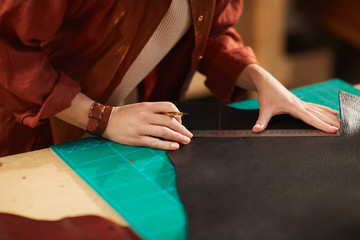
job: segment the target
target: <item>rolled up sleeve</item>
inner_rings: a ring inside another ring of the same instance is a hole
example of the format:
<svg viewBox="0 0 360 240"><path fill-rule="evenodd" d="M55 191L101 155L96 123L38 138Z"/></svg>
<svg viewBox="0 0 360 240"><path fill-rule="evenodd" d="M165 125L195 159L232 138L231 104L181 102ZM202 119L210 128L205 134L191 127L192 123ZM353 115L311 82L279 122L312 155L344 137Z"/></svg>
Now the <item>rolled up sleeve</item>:
<svg viewBox="0 0 360 240"><path fill-rule="evenodd" d="M223 102L228 103L239 100L242 95L246 92L245 90L235 86L236 80L244 68L251 63L257 63L256 57L251 47L245 46L241 37L232 26L237 22L241 14L243 5L241 0L237 0L233 1L229 0L221 0L216 2L216 7L212 27L202 63L200 66L200 71L206 75L207 79L205 83L215 96Z"/></svg>
<svg viewBox="0 0 360 240"><path fill-rule="evenodd" d="M80 86L77 82L73 80L62 71L55 70L49 62L48 56L42 51L41 44L52 39L56 34L61 25L65 15L68 1L62 0L47 1L41 0L15 1L8 1L4 0L0 13L0 104L4 106L12 112L18 122L32 127L36 127L44 121L42 120L52 116L71 105L71 101L80 90Z"/></svg>

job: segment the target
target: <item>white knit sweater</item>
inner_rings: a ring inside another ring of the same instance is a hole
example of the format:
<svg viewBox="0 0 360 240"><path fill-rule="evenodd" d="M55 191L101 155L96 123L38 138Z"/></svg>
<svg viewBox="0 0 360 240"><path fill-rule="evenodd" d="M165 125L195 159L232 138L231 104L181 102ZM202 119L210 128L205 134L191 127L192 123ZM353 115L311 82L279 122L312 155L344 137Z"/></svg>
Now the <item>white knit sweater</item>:
<svg viewBox="0 0 360 240"><path fill-rule="evenodd" d="M146 76L177 43L189 28L191 25L191 15L188 0L172 0L170 8L149 40L139 55L131 66L107 103L108 104L114 106L127 104L137 102L137 86Z"/></svg>

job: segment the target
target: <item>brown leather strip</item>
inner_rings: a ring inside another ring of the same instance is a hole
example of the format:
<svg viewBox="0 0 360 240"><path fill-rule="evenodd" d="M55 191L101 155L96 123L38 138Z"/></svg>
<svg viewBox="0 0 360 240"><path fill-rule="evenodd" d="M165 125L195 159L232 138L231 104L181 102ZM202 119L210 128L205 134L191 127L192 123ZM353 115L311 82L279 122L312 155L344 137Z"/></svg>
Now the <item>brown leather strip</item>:
<svg viewBox="0 0 360 240"><path fill-rule="evenodd" d="M95 135L100 136L103 134L107 126L112 109L112 107L110 106L105 106L104 111L102 114L101 119L99 122L98 127L96 129Z"/></svg>
<svg viewBox="0 0 360 240"><path fill-rule="evenodd" d="M91 107L91 110L89 115L89 119L87 127L87 132L88 132L93 135L101 136L104 132L107 126L112 109L112 107L110 106L99 104L101 103L94 102Z"/></svg>

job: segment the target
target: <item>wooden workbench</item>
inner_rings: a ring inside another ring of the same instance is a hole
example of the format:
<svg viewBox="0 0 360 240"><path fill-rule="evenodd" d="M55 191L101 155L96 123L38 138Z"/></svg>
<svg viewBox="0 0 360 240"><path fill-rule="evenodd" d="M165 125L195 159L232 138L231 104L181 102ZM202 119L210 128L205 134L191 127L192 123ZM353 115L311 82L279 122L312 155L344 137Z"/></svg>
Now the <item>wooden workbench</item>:
<svg viewBox="0 0 360 240"><path fill-rule="evenodd" d="M9 213L39 220L57 220L67 217L87 215L95 215L103 217L113 221L123 226L128 226L127 222L118 214L94 191L55 154L49 149L45 149L36 151L4 157L0 159L0 212L5 213Z"/></svg>

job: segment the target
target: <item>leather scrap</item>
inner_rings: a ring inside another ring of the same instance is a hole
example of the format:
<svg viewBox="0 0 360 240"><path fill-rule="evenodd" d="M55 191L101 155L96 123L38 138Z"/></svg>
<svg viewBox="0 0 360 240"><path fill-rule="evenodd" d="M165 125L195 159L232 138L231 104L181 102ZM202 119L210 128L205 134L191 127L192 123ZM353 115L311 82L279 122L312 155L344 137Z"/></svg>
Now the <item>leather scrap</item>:
<svg viewBox="0 0 360 240"><path fill-rule="evenodd" d="M360 98L354 95L341 91L339 93L340 108L341 118L341 129L340 133L343 137L348 136L352 136L360 133L360 115L359 111L360 107Z"/></svg>
<svg viewBox="0 0 360 240"><path fill-rule="evenodd" d="M359 98L340 91L341 117L341 137L316 137L226 138L193 138L190 144L182 147L177 151L171 151L167 153L175 167L177 178L177 189L187 214L189 239L258 239L267 240L356 239L360 239L360 148L359 125L360 111ZM220 115L222 122L217 118L212 122L218 122L217 128L238 127L238 129L251 129L256 111L250 110L225 110L227 122L224 122L224 115ZM278 116L270 121L270 127L295 125L302 128L294 118ZM188 109L185 103L178 108L190 114L182 119L194 124L190 128L198 126L191 120L193 104Z"/></svg>
<svg viewBox="0 0 360 240"><path fill-rule="evenodd" d="M141 239L129 228L121 226L107 219L97 216L87 216L69 217L56 221L36 220L11 214L4 213L0 213L0 240L46 240L50 239L57 240L114 240L112 239L137 240Z"/></svg>

